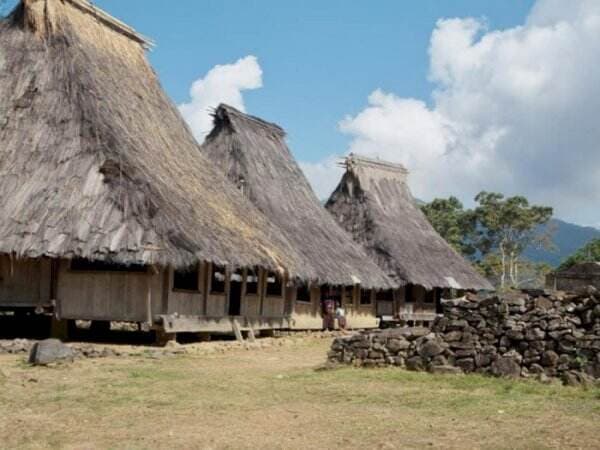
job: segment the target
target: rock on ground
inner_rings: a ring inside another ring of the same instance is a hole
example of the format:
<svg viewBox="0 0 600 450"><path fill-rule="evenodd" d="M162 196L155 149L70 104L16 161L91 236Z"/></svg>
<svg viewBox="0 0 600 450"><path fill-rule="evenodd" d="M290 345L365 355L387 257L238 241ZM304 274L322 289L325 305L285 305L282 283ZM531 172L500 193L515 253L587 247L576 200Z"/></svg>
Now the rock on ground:
<svg viewBox="0 0 600 450"><path fill-rule="evenodd" d="M59 362L72 362L75 357L75 352L68 346L56 339L47 339L34 344L30 353L28 362L33 365L46 365Z"/></svg>

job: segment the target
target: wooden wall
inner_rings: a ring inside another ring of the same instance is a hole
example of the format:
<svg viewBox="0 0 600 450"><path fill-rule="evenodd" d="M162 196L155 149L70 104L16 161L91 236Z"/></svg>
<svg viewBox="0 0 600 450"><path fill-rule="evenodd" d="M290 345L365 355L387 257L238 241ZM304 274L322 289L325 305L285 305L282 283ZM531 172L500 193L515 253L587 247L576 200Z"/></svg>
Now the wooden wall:
<svg viewBox="0 0 600 450"><path fill-rule="evenodd" d="M57 280L55 290L57 304L56 311L59 317L65 319L146 322L161 315L208 317L218 318L228 316L229 302L230 272L226 278L224 294L211 293L211 265L207 263L200 266L198 274L198 291L173 290L174 269L160 269L150 268L145 272L124 272L72 271L68 260L56 261ZM246 294L246 281L247 271L243 271L242 297L239 315L251 318L280 318L289 317L292 329L322 329L322 323L319 286L311 287L310 302L297 302L297 289L286 285L288 280L283 280L282 296L267 296L267 272L261 269L258 273L259 281L258 294ZM0 306L26 306L49 305L51 301L51 264L51 259L15 260L12 265L8 256L0 256ZM358 287L342 287L342 299L349 328L372 328L378 325L375 299L368 305L360 305L360 291Z"/></svg>
<svg viewBox="0 0 600 450"><path fill-rule="evenodd" d="M51 280L50 282L51 261L48 259L12 259L7 255L0 255L0 307L25 307L48 306L51 304L50 292Z"/></svg>
<svg viewBox="0 0 600 450"><path fill-rule="evenodd" d="M123 272L71 271L69 261L61 260L59 266L57 293L57 314L63 319L104 320L144 322L148 320L148 302L152 305L152 315L159 314L164 310L163 289L164 277L162 271L155 272L151 267L146 273Z"/></svg>
<svg viewBox="0 0 600 450"><path fill-rule="evenodd" d="M395 295L395 299L397 307L397 314L401 316L409 314L435 314L436 310L435 301L430 303L426 302L427 291L423 286L413 285L411 290L412 292L412 301L407 301L406 296L407 287L403 287L396 291Z"/></svg>
<svg viewBox="0 0 600 450"><path fill-rule="evenodd" d="M379 322L376 316L376 306L373 295L372 296L371 304L363 305L360 304L360 290L359 286L348 287L344 290L351 289L352 291L353 304L351 310L347 312L347 322L349 328L375 328L379 326ZM346 294L347 296L351 294Z"/></svg>
<svg viewBox="0 0 600 450"><path fill-rule="evenodd" d="M263 273L263 282L261 291L262 297L262 310L261 315L265 317L283 317L285 314L285 305L286 291L291 288L286 287L286 279L282 280L282 294L278 296L267 295L267 273Z"/></svg>
<svg viewBox="0 0 600 450"><path fill-rule="evenodd" d="M193 291L173 289L173 280L175 271L171 268L167 269L168 276L166 285L167 299L166 314L193 315L204 315L205 301L207 289L207 281L209 266L208 264L200 264L198 270L198 291ZM165 308L160 309L165 310Z"/></svg>
<svg viewBox="0 0 600 450"><path fill-rule="evenodd" d="M150 298L152 316L165 315L220 317L228 316L229 308L230 271L226 272L225 293L211 293L211 278L212 268L210 264L201 264L198 273L198 291L189 291L173 289L174 269L166 269L153 272L150 267L147 273L123 272L86 272L70 270L70 261L61 261L59 268L58 289L60 318L71 319L129 321L144 322L148 320L148 302ZM255 295L245 295L246 272L244 269L240 314L249 317L284 317L286 292L285 281L282 296L266 296L266 272L259 270L259 293Z"/></svg>
<svg viewBox="0 0 600 450"><path fill-rule="evenodd" d="M366 328L374 328L378 327L379 323L375 313L375 303L372 296L372 304L364 305L360 305L360 289L358 286L341 288L342 302L346 312L347 327L351 329ZM293 293L294 302L291 317L291 328L298 330L309 330L322 329L323 325L323 321L321 313L321 294L319 286L311 286L311 299L310 303L296 301L296 294L297 290L294 288L289 288Z"/></svg>

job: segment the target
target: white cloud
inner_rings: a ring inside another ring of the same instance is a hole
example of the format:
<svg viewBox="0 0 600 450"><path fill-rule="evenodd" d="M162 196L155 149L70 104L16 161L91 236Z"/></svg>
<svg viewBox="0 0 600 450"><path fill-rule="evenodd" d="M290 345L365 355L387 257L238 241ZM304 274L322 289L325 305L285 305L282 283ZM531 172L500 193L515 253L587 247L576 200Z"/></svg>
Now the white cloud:
<svg viewBox="0 0 600 450"><path fill-rule="evenodd" d="M493 190L511 194L524 194L533 201L554 206L557 216L587 224L599 224L600 216L596 207L600 200L600 128L597 117L600 110L600 65L595 63L600 52L600 2L596 0L537 0L524 25L504 30L489 30L484 20L469 18L439 20L432 34L430 44L430 79L435 85L431 107L419 100L399 97L376 89L368 98L368 104L360 113L341 120L340 129L352 137L348 151L404 163L411 172L410 182L416 195L425 199L454 194L468 202L480 190ZM314 180L313 167L324 168L318 163L306 167L309 177ZM321 189L319 195L329 195Z"/></svg>
<svg viewBox="0 0 600 450"><path fill-rule="evenodd" d="M337 164L340 157L335 155L331 155L322 161L314 162L299 162L300 167L308 179L313 189L320 200L326 200L336 187L340 180L344 172L342 168Z"/></svg>
<svg viewBox="0 0 600 450"><path fill-rule="evenodd" d="M241 110L246 111L241 91L255 89L262 87L262 70L255 56L250 55L240 59L233 64L217 65L208 71L206 75L193 83L190 90L191 101L179 106L181 113L190 126L197 139L202 142L212 128L212 121L211 112L222 102Z"/></svg>

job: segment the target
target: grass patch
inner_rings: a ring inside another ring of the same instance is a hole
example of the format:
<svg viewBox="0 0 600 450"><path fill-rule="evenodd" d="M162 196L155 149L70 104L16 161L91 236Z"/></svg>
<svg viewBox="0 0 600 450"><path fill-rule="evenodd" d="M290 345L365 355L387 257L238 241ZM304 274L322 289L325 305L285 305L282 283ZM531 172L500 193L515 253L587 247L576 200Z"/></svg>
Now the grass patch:
<svg viewBox="0 0 600 450"><path fill-rule="evenodd" d="M190 355L159 359L141 357L77 361L71 365L52 368L29 368L16 356L0 356L0 365L5 376L0 394L0 434L4 440L0 448L170 448L177 447L242 448L419 448L423 447L456 448L538 448L570 446L588 448L598 446L597 425L600 421L600 390L562 387L526 381L513 381L473 375L464 376L434 375L393 369L357 369L315 370L323 361L329 342L309 340L296 346L201 356Z"/></svg>

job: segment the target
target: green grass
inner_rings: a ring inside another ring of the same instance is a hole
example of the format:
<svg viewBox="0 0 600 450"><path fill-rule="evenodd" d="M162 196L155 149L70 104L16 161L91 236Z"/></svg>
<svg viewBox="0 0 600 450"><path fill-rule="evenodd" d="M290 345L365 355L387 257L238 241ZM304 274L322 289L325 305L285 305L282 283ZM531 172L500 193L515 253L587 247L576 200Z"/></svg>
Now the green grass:
<svg viewBox="0 0 600 450"><path fill-rule="evenodd" d="M155 359L142 356L78 361L71 365L52 368L31 368L14 356L0 356L0 366L6 375L0 396L0 447L11 448L411 448L539 448L572 446L586 448L599 447L600 390L547 385L531 381L514 381L477 376L432 375L393 369L357 369L315 370L324 360L328 342L309 340L300 345L248 351L241 350L207 356L189 355Z"/></svg>

